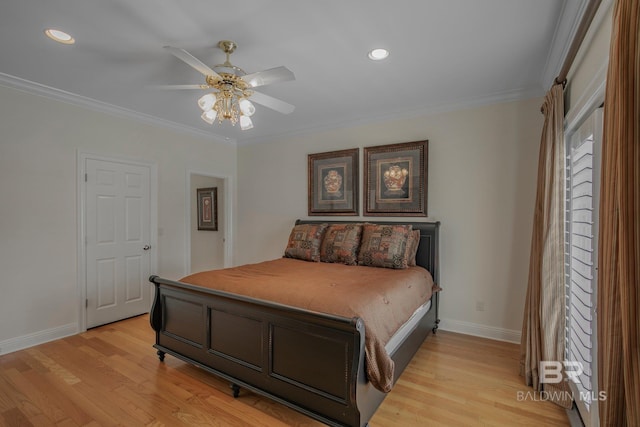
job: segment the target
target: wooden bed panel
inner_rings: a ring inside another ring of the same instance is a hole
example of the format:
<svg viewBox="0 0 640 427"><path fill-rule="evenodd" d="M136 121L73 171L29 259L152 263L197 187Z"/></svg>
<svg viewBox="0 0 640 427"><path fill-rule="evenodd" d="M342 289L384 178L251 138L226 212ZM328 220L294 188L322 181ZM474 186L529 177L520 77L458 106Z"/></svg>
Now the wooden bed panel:
<svg viewBox="0 0 640 427"><path fill-rule="evenodd" d="M270 375L295 386L304 388L313 393L346 404L348 398L349 360L352 340L350 336L346 334L336 333L325 328L311 328L307 331L296 330L275 325L271 329L271 337L273 344L271 353L272 359ZM297 355L294 360L291 356L293 351Z"/></svg>
<svg viewBox="0 0 640 427"><path fill-rule="evenodd" d="M205 347L205 336L202 324L205 314L205 306L202 301L192 301L184 298L184 296L176 293L169 293L164 295L163 300L165 317L164 322L163 334L199 349Z"/></svg>
<svg viewBox="0 0 640 427"><path fill-rule="evenodd" d="M265 338L264 323L259 319L234 314L211 307L209 321L209 351L216 355L260 372L264 371L265 360L263 350ZM235 325L231 329L228 325Z"/></svg>

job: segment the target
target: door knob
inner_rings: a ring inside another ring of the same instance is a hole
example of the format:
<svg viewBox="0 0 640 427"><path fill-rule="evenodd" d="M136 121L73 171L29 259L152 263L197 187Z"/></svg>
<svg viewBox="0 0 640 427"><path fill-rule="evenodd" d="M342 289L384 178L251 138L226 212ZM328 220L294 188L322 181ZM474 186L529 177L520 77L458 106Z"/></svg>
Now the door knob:
<svg viewBox="0 0 640 427"><path fill-rule="evenodd" d="M147 251L150 250L151 246L149 245L145 245L143 248L143 250Z"/></svg>

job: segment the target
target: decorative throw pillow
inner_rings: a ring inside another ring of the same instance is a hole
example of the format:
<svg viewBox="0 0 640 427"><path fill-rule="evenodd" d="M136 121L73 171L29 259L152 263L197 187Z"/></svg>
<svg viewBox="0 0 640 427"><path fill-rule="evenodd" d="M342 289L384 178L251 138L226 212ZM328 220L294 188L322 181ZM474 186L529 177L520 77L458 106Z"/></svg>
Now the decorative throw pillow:
<svg viewBox="0 0 640 427"><path fill-rule="evenodd" d="M407 268L408 264L406 257L406 249L408 237L412 230L411 225L393 225L363 224L363 231L362 240L358 257L358 264L366 266L381 267L399 269Z"/></svg>
<svg viewBox="0 0 640 427"><path fill-rule="evenodd" d="M320 261L320 247L323 236L328 224L324 223L320 224L301 224L294 226L290 234L284 257L317 262Z"/></svg>
<svg viewBox="0 0 640 427"><path fill-rule="evenodd" d="M407 242L406 249L406 253L405 257L406 257L408 266L416 266L416 255L420 240L420 230L413 230L409 235Z"/></svg>
<svg viewBox="0 0 640 427"><path fill-rule="evenodd" d="M357 265L357 256L362 234L362 224L333 224L328 226L321 245L320 254L320 261L331 263L343 263L347 265Z"/></svg>

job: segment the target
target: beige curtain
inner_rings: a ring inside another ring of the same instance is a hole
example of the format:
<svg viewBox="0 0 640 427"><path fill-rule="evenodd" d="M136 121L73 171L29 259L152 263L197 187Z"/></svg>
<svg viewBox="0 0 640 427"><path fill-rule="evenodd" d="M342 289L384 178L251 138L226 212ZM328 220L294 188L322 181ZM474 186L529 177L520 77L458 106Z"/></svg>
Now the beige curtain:
<svg viewBox="0 0 640 427"><path fill-rule="evenodd" d="M601 426L640 426L640 178L640 20L638 0L617 0L614 7L612 32L604 111L603 153L601 175L599 222L598 319L598 339L599 389L607 393L606 399L599 402Z"/></svg>
<svg viewBox="0 0 640 427"><path fill-rule="evenodd" d="M563 87L556 83L547 94L541 110L545 117L541 141L538 164L538 177L533 226L527 293L521 342L520 374L525 377L525 383L538 391L547 391L552 399L562 406L569 408L572 403L565 380L557 384L541 383L538 369L540 361L564 361L565 300L564 295L564 223L565 147L563 126L564 116Z"/></svg>

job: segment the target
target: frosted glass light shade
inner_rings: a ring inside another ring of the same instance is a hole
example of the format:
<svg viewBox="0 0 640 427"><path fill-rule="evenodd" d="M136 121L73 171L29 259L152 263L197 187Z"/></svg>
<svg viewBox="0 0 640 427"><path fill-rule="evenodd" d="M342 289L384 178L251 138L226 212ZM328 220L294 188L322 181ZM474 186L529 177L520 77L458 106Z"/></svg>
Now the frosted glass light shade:
<svg viewBox="0 0 640 427"><path fill-rule="evenodd" d="M240 118L240 125L242 130L247 130L253 128L253 124L251 120L248 116L242 115Z"/></svg>
<svg viewBox="0 0 640 427"><path fill-rule="evenodd" d="M249 117L253 115L255 112L255 107L248 99L244 98L242 98L239 102L239 106L243 114L244 115Z"/></svg>
<svg viewBox="0 0 640 427"><path fill-rule="evenodd" d="M217 116L217 112L215 110L211 109L209 110L204 112L201 116L202 119L209 124L213 124Z"/></svg>
<svg viewBox="0 0 640 427"><path fill-rule="evenodd" d="M206 112L206 111L211 110L216 100L216 96L212 93L208 93L200 98L198 101L198 104L201 109Z"/></svg>

